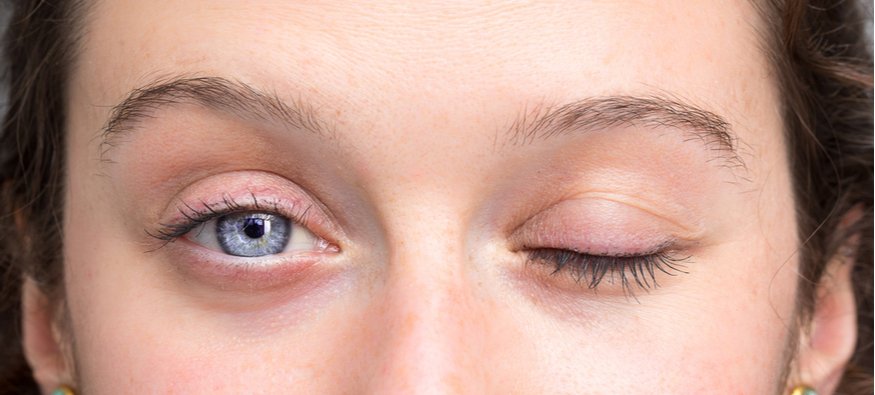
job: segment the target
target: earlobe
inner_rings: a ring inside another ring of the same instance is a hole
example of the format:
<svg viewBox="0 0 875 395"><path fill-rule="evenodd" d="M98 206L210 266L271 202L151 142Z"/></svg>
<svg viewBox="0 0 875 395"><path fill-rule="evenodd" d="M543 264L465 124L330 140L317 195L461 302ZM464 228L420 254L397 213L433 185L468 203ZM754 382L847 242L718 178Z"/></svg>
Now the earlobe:
<svg viewBox="0 0 875 395"><path fill-rule="evenodd" d="M22 292L22 322L23 344L25 356L33 372L34 378L39 385L43 393L49 393L56 387L64 383L69 383L69 375L62 349L60 335L55 321L52 307L46 297L33 280L27 278L24 282Z"/></svg>
<svg viewBox="0 0 875 395"><path fill-rule="evenodd" d="M822 394L832 394L839 384L847 364L853 354L857 336L857 324L856 307L851 274L854 266L853 253L856 249L856 237L850 237L845 246L845 252L839 254L830 261L817 287L815 305L808 327L802 329L797 357L798 376L803 382L813 386Z"/></svg>

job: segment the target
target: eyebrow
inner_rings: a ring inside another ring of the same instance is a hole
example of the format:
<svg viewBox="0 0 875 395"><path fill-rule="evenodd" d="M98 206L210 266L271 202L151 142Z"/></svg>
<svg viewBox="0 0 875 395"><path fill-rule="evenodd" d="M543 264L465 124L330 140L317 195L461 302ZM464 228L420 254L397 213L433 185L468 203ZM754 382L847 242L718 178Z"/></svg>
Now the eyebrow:
<svg viewBox="0 0 875 395"><path fill-rule="evenodd" d="M707 149L714 151L728 168L747 168L739 153L739 140L726 119L714 113L677 99L657 96L604 96L589 98L555 107L536 106L521 113L504 134L505 140L503 145L520 146L565 135L618 127L631 127L638 126L655 129L678 129L687 135L685 141L700 140Z"/></svg>
<svg viewBox="0 0 875 395"><path fill-rule="evenodd" d="M746 168L738 149L738 139L725 119L714 113L677 99L657 96L603 96L593 97L554 107L536 106L520 114L505 133L504 145L520 146L560 136L616 127L641 126L651 128L668 128L679 129L688 135L687 140L699 140L709 149L715 152L728 168ZM152 117L155 111L167 106L191 103L221 112L230 112L244 119L279 122L289 128L306 131L322 137L334 136L333 124L320 117L316 110L301 100L284 101L274 92L268 93L242 82L214 76L204 77L181 77L159 80L131 91L125 99L113 108L103 128L99 156L105 161L105 154L119 143L119 137L128 134L139 122Z"/></svg>
<svg viewBox="0 0 875 395"><path fill-rule="evenodd" d="M286 127L305 131L324 137L332 135L334 131L333 125L320 117L315 109L301 100L284 101L274 92L269 93L255 88L245 83L220 77L181 77L177 78L158 80L145 86L132 90L127 97L112 109L109 117L102 129L102 141L100 145L100 154L103 159L107 151L119 144L119 137L126 135L142 121L151 118L156 111L164 107L186 103L191 103L220 112L230 112L241 118L259 121L279 122Z"/></svg>

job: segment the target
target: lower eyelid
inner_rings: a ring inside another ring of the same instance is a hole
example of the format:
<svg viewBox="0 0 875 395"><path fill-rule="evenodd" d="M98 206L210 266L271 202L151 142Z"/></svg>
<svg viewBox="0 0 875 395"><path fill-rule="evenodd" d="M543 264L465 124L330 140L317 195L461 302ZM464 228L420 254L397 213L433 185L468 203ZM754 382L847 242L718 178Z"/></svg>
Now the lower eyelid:
<svg viewBox="0 0 875 395"><path fill-rule="evenodd" d="M184 250L174 251L176 258L173 263L184 276L223 291L244 291L248 293L287 286L292 283L298 283L313 275L314 271L325 274L333 271L339 266L329 263L334 254L312 253L285 254L251 258L228 256L216 251L184 247Z"/></svg>

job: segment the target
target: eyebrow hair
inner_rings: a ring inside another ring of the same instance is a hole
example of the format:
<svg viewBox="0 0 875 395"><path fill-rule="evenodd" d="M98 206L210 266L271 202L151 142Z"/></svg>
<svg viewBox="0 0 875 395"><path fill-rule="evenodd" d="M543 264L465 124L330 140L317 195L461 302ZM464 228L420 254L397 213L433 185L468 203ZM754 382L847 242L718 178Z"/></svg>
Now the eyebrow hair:
<svg viewBox="0 0 875 395"><path fill-rule="evenodd" d="M722 159L728 167L747 169L739 153L739 141L727 120L714 113L676 99L671 99L658 96L603 96L589 98L556 107L537 106L520 114L504 134L506 138L504 145L521 146L563 135L617 127L627 127L640 126L651 128L668 128L679 129L688 134L686 140L700 140L709 149L717 153L718 158Z"/></svg>
<svg viewBox="0 0 875 395"><path fill-rule="evenodd" d="M333 134L334 130L332 124L319 117L315 109L300 100L284 101L274 92L270 93L259 90L245 83L220 77L180 77L169 79L162 79L131 91L126 98L113 108L108 119L102 128L100 150L102 160L110 149L118 144L118 138L128 133L140 122L153 116L154 112L166 106L187 103L192 103L221 112L230 112L245 119L261 121L278 121L288 127L310 132L323 137Z"/></svg>
<svg viewBox="0 0 875 395"><path fill-rule="evenodd" d="M700 140L709 149L717 153L727 167L747 169L738 151L738 139L731 129L731 125L722 116L681 101L658 96L603 96L588 98L556 107L537 106L520 114L507 131L504 145L519 146L558 136L614 127L642 126L652 128L672 128L679 129L689 134L688 140ZM220 77L181 77L159 80L131 91L126 98L113 108L101 132L100 157L105 161L105 154L118 144L118 139L162 107L190 102L221 112L231 112L243 118L261 121L278 121L288 127L309 132L324 137L334 135L333 124L319 117L315 109L300 100L284 101L274 92L261 91L245 83Z"/></svg>

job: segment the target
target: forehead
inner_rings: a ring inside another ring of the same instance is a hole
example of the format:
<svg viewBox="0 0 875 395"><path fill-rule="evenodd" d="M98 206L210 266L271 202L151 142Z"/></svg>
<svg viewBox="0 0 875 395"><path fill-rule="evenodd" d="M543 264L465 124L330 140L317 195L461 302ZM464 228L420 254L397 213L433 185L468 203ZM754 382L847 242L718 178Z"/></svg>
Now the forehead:
<svg viewBox="0 0 875 395"><path fill-rule="evenodd" d="M147 2L122 0L97 2L88 16L80 76L101 76L101 86L111 98L119 98L127 90L163 73L219 73L257 82L263 81L280 90L309 91L328 101L373 101L417 98L452 97L455 104L461 98L539 96L551 99L647 90L661 90L699 100L732 101L748 105L746 90L761 86L767 74L756 31L759 20L747 2L639 2L635 1L549 2L521 5L463 2L453 5L431 5L385 2L351 2L223 1Z"/></svg>

